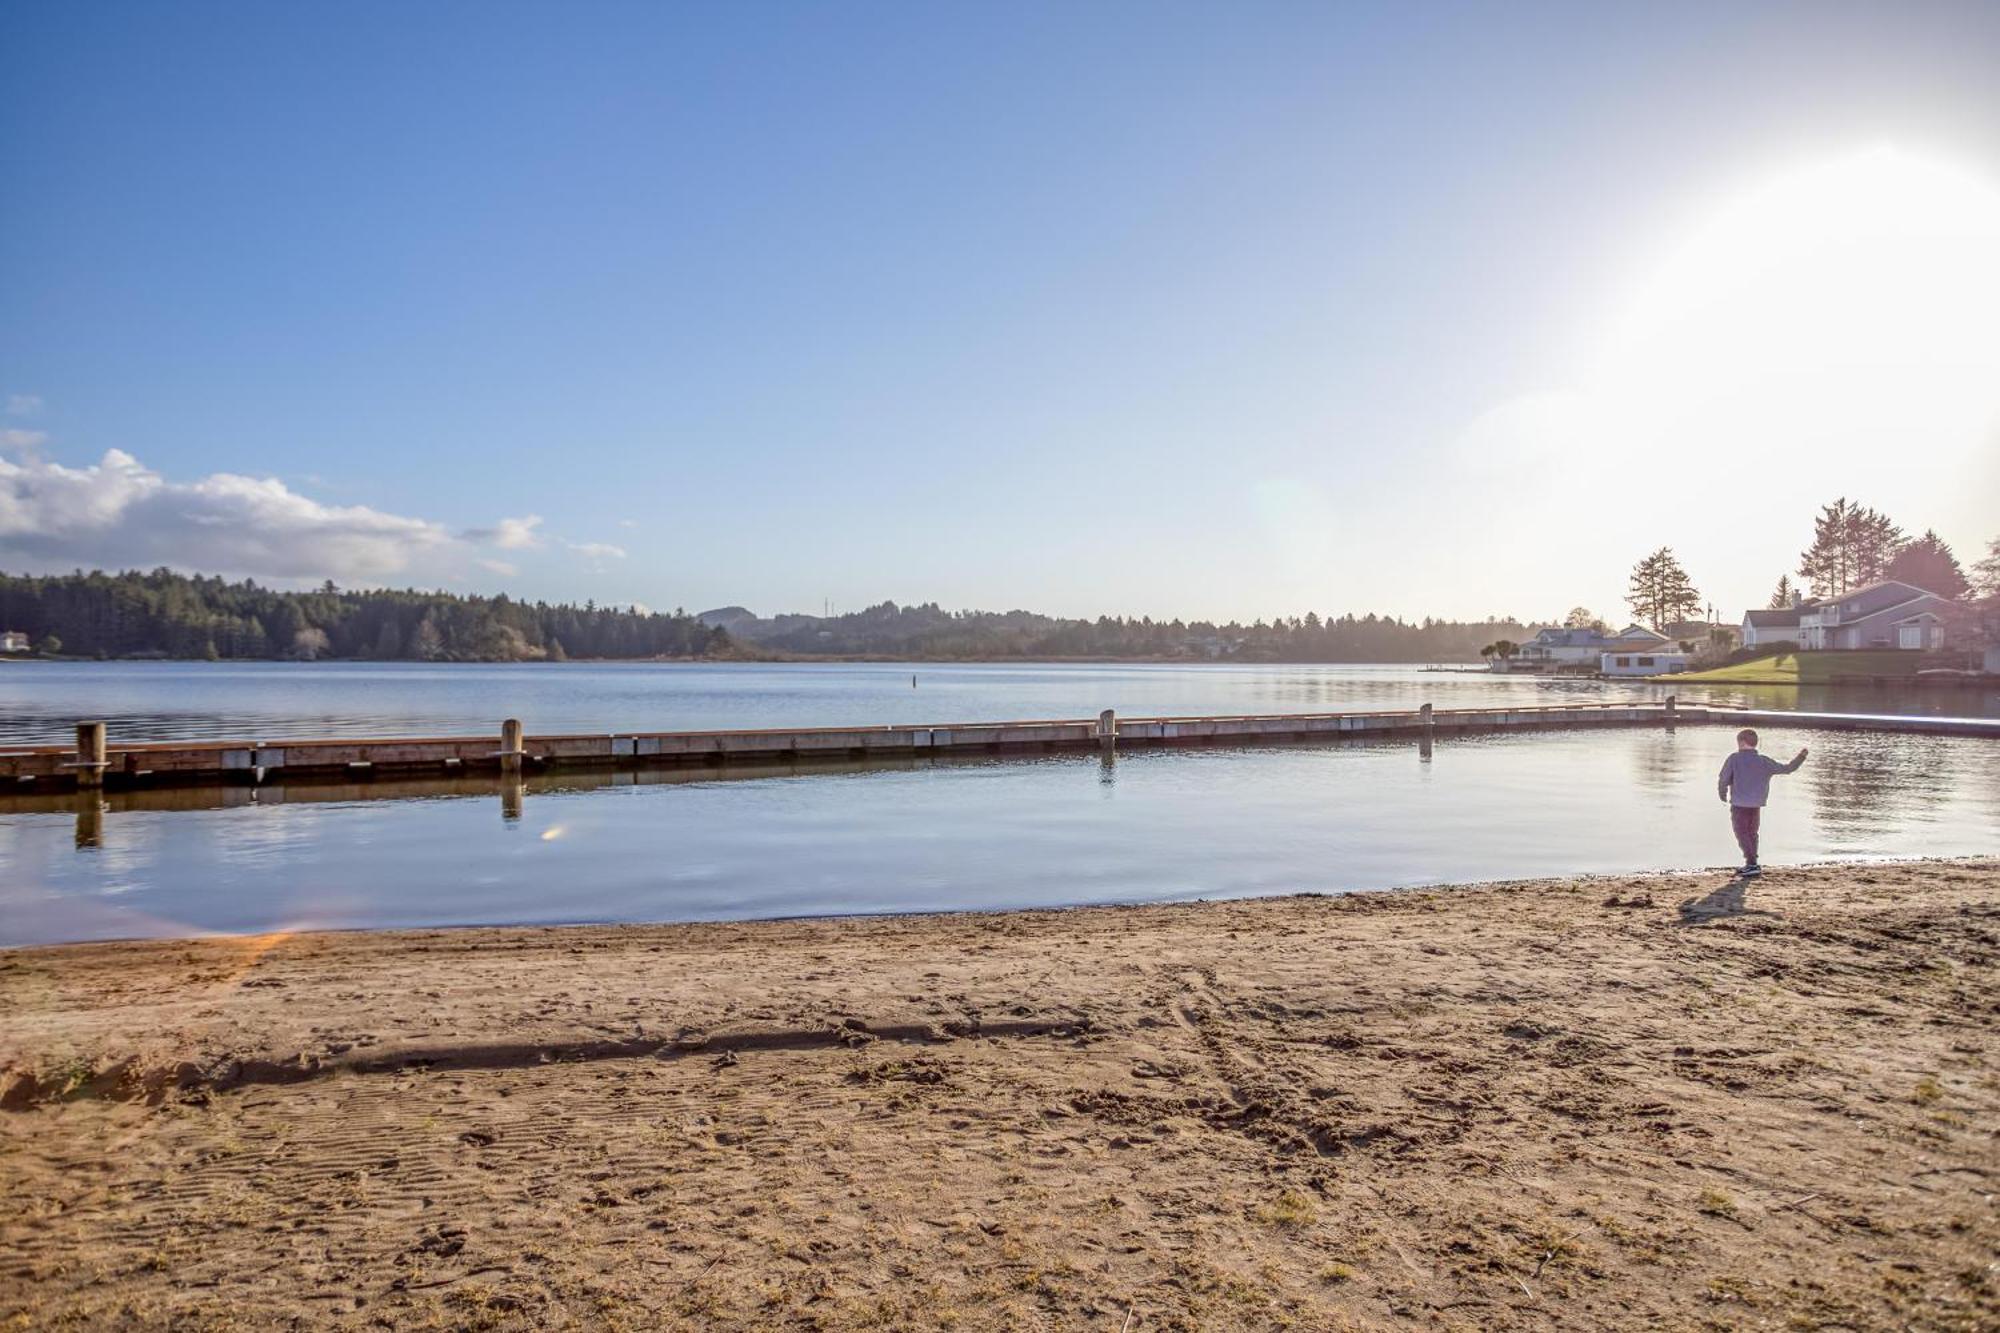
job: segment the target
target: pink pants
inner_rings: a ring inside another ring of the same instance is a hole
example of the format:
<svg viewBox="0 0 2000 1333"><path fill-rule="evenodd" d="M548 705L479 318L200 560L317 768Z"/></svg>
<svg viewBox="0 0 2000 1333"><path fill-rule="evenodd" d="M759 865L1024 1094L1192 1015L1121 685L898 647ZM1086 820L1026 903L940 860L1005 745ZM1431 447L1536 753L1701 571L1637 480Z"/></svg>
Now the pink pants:
<svg viewBox="0 0 2000 1333"><path fill-rule="evenodd" d="M1747 862L1757 861L1761 808L1731 805L1731 821L1736 840Z"/></svg>

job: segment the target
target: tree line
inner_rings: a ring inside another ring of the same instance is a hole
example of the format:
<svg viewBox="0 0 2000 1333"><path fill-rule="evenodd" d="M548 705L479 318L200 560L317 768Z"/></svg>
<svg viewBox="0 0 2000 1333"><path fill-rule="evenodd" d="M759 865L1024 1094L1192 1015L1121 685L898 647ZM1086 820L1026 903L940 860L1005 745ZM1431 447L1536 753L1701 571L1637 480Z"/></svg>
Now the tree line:
<svg viewBox="0 0 2000 1333"><path fill-rule="evenodd" d="M1950 546L1929 528L1914 539L1884 513L1842 497L1823 507L1815 519L1812 540L1801 554L1796 583L1789 572L1781 575L1769 600L1769 609L1785 609L1804 601L1808 585L1814 599L1829 600L1882 580L1898 580L1957 602L1999 595L2000 575L1986 572L2000 567L2000 538L1996 538L1989 554L1969 575ZM1669 546L1662 546L1636 563L1631 571L1626 599L1633 617L1657 630L1695 618L1703 607L1702 595Z"/></svg>
<svg viewBox="0 0 2000 1333"><path fill-rule="evenodd" d="M1281 662L1400 662L1469 661L1495 634L1520 634L1525 627L1511 617L1469 622L1347 614L1322 616L1316 612L1249 623L1136 617L1061 618L1025 611L947 611L935 602L906 606L888 600L862 610L831 617L788 615L761 620L733 608L723 616L737 641L785 654L933 658L1178 658Z"/></svg>
<svg viewBox="0 0 2000 1333"><path fill-rule="evenodd" d="M0 628L25 632L36 649L48 655L217 659L292 659L337 658L445 661L563 660L571 655L598 658L726 656L734 648L726 631L710 627L679 610L667 615L634 608L580 606L408 590L342 590L330 583L310 592L281 591L215 577L184 575L166 570L17 577L0 572Z"/></svg>
<svg viewBox="0 0 2000 1333"><path fill-rule="evenodd" d="M1525 627L1509 617L1477 622L1319 614L1244 623L1118 617L1060 618L1029 612L946 611L935 603L902 607L891 601L831 618L789 615L762 621L746 612L687 614L407 590L345 590L330 584L304 593L159 569L149 572L0 575L0 628L26 632L37 650L51 656L309 660L317 658L443 661L508 661L583 658L862 656L921 658L1163 658L1306 662L1469 661L1495 635L1521 635Z"/></svg>

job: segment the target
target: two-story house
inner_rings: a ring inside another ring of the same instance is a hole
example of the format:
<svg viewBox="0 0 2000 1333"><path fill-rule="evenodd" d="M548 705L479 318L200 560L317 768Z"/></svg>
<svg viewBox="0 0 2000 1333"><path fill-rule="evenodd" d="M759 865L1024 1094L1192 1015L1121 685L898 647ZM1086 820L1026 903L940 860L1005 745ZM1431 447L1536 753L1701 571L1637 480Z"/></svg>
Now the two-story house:
<svg viewBox="0 0 2000 1333"><path fill-rule="evenodd" d="M1944 615L1952 605L1948 599L1901 581L1886 580L1851 590L1837 598L1825 599L1800 607L1796 641L1803 650L1899 649L1934 650L1944 645Z"/></svg>

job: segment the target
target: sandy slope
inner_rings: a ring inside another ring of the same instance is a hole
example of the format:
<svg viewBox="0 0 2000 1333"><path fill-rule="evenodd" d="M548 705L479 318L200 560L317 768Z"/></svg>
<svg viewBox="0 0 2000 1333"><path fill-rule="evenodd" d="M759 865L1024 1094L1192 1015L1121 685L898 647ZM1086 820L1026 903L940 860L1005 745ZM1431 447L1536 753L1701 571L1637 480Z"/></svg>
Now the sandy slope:
<svg viewBox="0 0 2000 1333"><path fill-rule="evenodd" d="M0 1327L113 1327L1098 1328L1993 1328L2000 1325L2000 1076L2000 862L1774 871L1736 912L1713 876L1539 883L1335 899L862 921L333 935L81 947L1 953Z"/></svg>

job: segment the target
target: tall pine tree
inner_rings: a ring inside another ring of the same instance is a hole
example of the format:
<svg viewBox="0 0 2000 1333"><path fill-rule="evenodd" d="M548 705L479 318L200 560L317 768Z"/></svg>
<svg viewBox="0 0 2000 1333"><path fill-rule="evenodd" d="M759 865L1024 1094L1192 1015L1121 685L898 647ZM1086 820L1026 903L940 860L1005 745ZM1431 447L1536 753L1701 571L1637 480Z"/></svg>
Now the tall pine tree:
<svg viewBox="0 0 2000 1333"><path fill-rule="evenodd" d="M1701 597L1669 547L1663 546L1637 563L1633 568L1626 598L1634 616L1656 630L1663 630L1668 625L1690 618L1701 609Z"/></svg>

